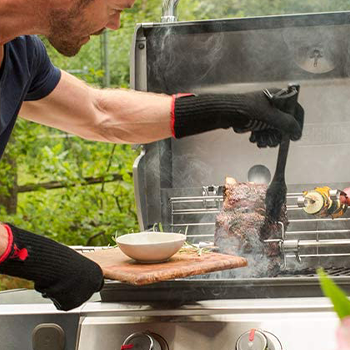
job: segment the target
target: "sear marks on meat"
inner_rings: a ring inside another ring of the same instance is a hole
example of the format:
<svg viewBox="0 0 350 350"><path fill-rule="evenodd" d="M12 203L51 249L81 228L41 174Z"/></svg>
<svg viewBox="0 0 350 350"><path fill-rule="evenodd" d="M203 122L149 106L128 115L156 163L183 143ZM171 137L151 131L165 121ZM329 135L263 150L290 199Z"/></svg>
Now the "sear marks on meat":
<svg viewBox="0 0 350 350"><path fill-rule="evenodd" d="M242 270L246 277L271 276L278 274L282 259L280 249L278 243L273 243L265 244L262 240L277 238L281 237L281 226L266 219L265 195L266 197L267 186L263 184L245 183L237 183L232 178L228 178L225 186L223 208L216 218L215 239L215 244L222 253L242 256L248 259L249 267ZM286 212L286 205L284 204L281 211L280 220L286 227L288 223Z"/></svg>

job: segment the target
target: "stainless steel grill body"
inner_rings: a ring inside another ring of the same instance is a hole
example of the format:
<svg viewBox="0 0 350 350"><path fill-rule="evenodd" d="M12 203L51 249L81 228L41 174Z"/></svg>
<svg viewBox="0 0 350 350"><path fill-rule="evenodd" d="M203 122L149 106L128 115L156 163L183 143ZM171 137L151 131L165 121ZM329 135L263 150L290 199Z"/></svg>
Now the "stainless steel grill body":
<svg viewBox="0 0 350 350"><path fill-rule="evenodd" d="M119 306L114 311L112 305L107 305L102 317L101 310L98 310L94 318L95 307L87 307L85 311L90 317L85 319L82 324L81 339L81 346L79 350L93 350L104 345L104 350L114 350L129 335L133 332L150 330L163 336L168 343L170 349L186 350L190 348L207 350L215 348L234 349L237 340L241 334L252 328L264 329L276 335L285 349L301 349L334 348L335 344L333 334L337 322L334 315L329 308L329 303L322 297L316 302L312 299L303 299L295 300L292 304L286 300L258 300L250 301L242 300L234 303L226 302L203 302L196 305L188 305L175 310L166 308L155 310L144 305L135 310ZM320 338L320 334L326 335Z"/></svg>
<svg viewBox="0 0 350 350"><path fill-rule="evenodd" d="M58 312L51 303L46 302L30 291L15 291L8 295L0 292L0 327L1 349L12 350L33 350L32 341L32 334L37 325L54 324L61 326L65 333L66 343L62 350L94 350L98 349L111 350L119 349L126 338L135 332L151 331L163 337L171 350L201 349L206 350L215 348L234 349L236 342L242 334L253 328L265 330L277 336L284 349L295 350L322 349L335 349L335 332L338 322L329 301L324 298L264 299L224 301L224 300L199 302L174 308L168 305L141 303L109 303L96 301L87 303L80 308L68 313ZM35 348L35 350L55 349L56 344L51 337L46 336L42 347Z"/></svg>

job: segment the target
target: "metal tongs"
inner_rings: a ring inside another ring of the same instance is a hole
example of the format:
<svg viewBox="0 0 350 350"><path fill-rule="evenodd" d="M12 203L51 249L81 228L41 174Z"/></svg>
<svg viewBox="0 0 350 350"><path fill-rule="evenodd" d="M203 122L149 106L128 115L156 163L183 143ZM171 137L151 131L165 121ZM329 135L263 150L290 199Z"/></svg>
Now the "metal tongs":
<svg viewBox="0 0 350 350"><path fill-rule="evenodd" d="M275 173L272 181L267 190L265 202L266 206L266 218L273 222L278 222L279 220L281 209L286 200L287 188L285 181L285 169L288 155L290 140L289 136L286 134L282 134L281 143L279 149ZM297 84L289 84L287 89L281 90L273 94L267 90L263 90L266 96L275 107L284 112L294 116L297 105L300 86Z"/></svg>

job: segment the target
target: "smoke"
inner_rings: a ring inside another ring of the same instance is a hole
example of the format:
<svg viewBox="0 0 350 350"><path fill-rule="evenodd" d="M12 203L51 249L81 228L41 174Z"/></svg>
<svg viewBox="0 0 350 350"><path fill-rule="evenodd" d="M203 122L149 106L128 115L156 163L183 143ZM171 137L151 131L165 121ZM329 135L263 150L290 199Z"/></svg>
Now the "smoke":
<svg viewBox="0 0 350 350"><path fill-rule="evenodd" d="M215 28L215 33L193 33L191 27L175 27L172 25L164 25L154 28L149 37L148 43L150 56L148 69L150 78L149 85L151 91L160 91L168 93L189 92L195 86L206 84L217 68L224 54L223 48L225 47L224 34L219 28ZM221 27L221 24L215 25Z"/></svg>
<svg viewBox="0 0 350 350"><path fill-rule="evenodd" d="M243 223L235 211L229 213L221 213L217 221L216 232L215 234L216 238L215 244L220 248L220 252L227 254L245 257L248 262L248 266L240 269L230 271L229 274L233 277L238 278L255 277L274 276L279 272L282 261L279 252L273 252L274 248L267 246L260 240L259 220L255 214L255 219L247 213L245 213L246 218ZM225 221L229 227L225 224L221 226L221 221ZM249 223L252 218L256 222ZM236 227L232 227L233 223ZM268 256L272 254L275 256Z"/></svg>
<svg viewBox="0 0 350 350"><path fill-rule="evenodd" d="M152 76L154 82L154 86L157 86L161 88L162 92L168 91L169 89L167 82L167 76L171 74L174 69L175 71L180 61L177 60L175 55L170 53L174 44L174 38L172 34L172 26L164 27L163 26L154 29L149 39L149 44L154 52L154 56L151 63L149 63Z"/></svg>
<svg viewBox="0 0 350 350"><path fill-rule="evenodd" d="M174 151L174 143L179 141L170 140L161 141L150 145L146 145L146 149L147 153L146 158L146 168L148 180L155 184L157 183L162 188L170 188L174 187L189 188L198 188L202 184L198 182L198 178L210 178L212 174L212 168L204 161L198 159L197 149L188 150L186 153L178 154Z"/></svg>

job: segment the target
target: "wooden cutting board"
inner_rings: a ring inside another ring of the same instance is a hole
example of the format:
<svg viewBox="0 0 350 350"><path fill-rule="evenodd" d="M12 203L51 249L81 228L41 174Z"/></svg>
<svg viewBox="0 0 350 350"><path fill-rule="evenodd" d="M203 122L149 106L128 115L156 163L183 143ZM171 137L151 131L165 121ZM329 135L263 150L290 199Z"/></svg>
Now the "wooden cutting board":
<svg viewBox="0 0 350 350"><path fill-rule="evenodd" d="M99 264L104 272L105 277L111 279L134 285L144 285L177 278L182 278L195 275L199 275L211 272L236 268L247 266L247 262L244 258L235 256L222 254L211 252L204 252L199 256L197 251L191 249L187 252L182 251L174 255L169 261L155 264L141 264L128 257L118 248L112 248L110 249L100 250L93 252L84 253L84 255Z"/></svg>

